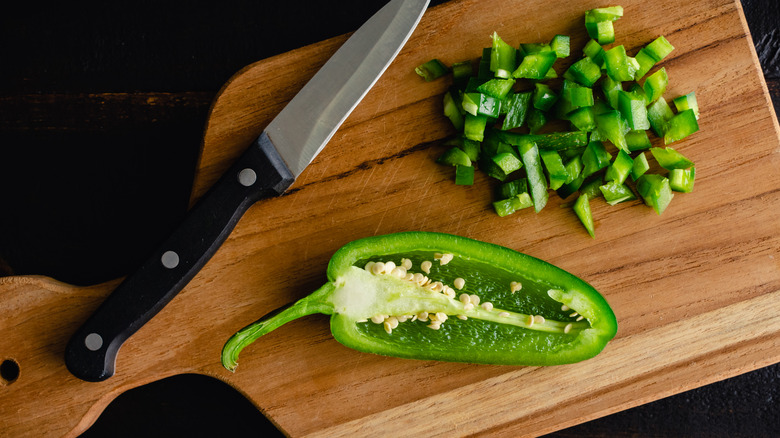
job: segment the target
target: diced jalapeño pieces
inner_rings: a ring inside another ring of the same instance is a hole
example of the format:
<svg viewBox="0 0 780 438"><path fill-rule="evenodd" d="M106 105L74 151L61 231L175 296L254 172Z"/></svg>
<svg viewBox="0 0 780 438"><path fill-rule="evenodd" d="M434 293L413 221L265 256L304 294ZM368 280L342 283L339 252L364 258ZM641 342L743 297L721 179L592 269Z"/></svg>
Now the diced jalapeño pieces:
<svg viewBox="0 0 780 438"><path fill-rule="evenodd" d="M668 82L668 76L665 69L663 67L651 75L646 79L643 88L649 104L661 97L666 90Z"/></svg>
<svg viewBox="0 0 780 438"><path fill-rule="evenodd" d="M492 49L490 53L489 70L494 73L497 78L509 78L516 65L516 52L515 48L503 41L495 31L492 36Z"/></svg>
<svg viewBox="0 0 780 438"><path fill-rule="evenodd" d="M566 35L562 35L558 34L553 37L550 43L550 47L556 54L557 58L567 58L570 54L570 37Z"/></svg>
<svg viewBox="0 0 780 438"><path fill-rule="evenodd" d="M459 106L453 96L451 92L444 93L443 104L443 111L445 116L449 118L455 129L462 132L464 125L464 117Z"/></svg>
<svg viewBox="0 0 780 438"><path fill-rule="evenodd" d="M473 185L474 181L475 169L473 166L456 165L455 180L455 185Z"/></svg>
<svg viewBox="0 0 780 438"><path fill-rule="evenodd" d="M533 206L533 201L528 193L521 193L517 195L506 199L493 202L494 209L499 216L503 217L516 212L516 211Z"/></svg>
<svg viewBox="0 0 780 438"><path fill-rule="evenodd" d="M658 215L662 214L672 200L673 196L668 179L660 175L654 174L643 174L637 181L637 189L639 193L643 198L646 204L652 207Z"/></svg>
<svg viewBox="0 0 780 438"><path fill-rule="evenodd" d="M423 64L418 66L414 71L419 75L426 81L432 81L448 73L449 69L439 59L433 59Z"/></svg>
<svg viewBox="0 0 780 438"><path fill-rule="evenodd" d="M619 203L636 199L636 197L628 186L617 181L611 181L606 184L599 186L599 188L606 201L610 205L615 205Z"/></svg>
<svg viewBox="0 0 780 438"><path fill-rule="evenodd" d="M512 77L517 78L535 79L539 80L544 79L550 69L557 58L556 52L551 51L528 54L524 56L518 68L512 73Z"/></svg>
<svg viewBox="0 0 780 438"><path fill-rule="evenodd" d="M642 152L633 159L633 164L631 172L632 179L636 180L648 171L650 167L644 152Z"/></svg>
<svg viewBox="0 0 780 438"><path fill-rule="evenodd" d="M539 150L536 144L528 140L519 142L521 143L518 147L522 160L526 170L531 197L533 201L535 210L537 213L546 205L548 198L548 188L546 178L540 160Z"/></svg>
<svg viewBox="0 0 780 438"><path fill-rule="evenodd" d="M630 173L633 167L633 161L629 155L629 154L622 150L620 150L617 156L607 169L605 176L605 180L615 182L622 184L626 179Z"/></svg>
<svg viewBox="0 0 780 438"><path fill-rule="evenodd" d="M593 86L598 80L602 74L599 64L589 57L584 57L570 66L564 74L564 78L574 81L584 86L589 87Z"/></svg>
<svg viewBox="0 0 780 438"><path fill-rule="evenodd" d="M555 151L548 150L540 151L540 156L549 176L549 189L556 190L562 186L569 177L568 172L559 153Z"/></svg>
<svg viewBox="0 0 780 438"><path fill-rule="evenodd" d="M674 191L688 193L692 192L694 184L695 174L695 167L691 167L687 169L672 169L669 173L670 188Z"/></svg>
<svg viewBox="0 0 780 438"><path fill-rule="evenodd" d="M681 96L674 98L673 102L678 112L682 112L689 109L693 110L697 121L699 117L699 109L696 96L694 92Z"/></svg>
<svg viewBox="0 0 780 438"><path fill-rule="evenodd" d="M588 195L583 193L576 200L573 208L575 213L591 237L595 239L594 223L591 211Z"/></svg>
<svg viewBox="0 0 780 438"><path fill-rule="evenodd" d="M658 137L663 137L665 135L669 121L674 117L674 114L667 102L663 97L659 97L656 101L649 106L647 110L647 117L652 129Z"/></svg>
<svg viewBox="0 0 780 438"><path fill-rule="evenodd" d="M607 75L613 80L618 82L634 80L636 69L634 66L629 60L624 46L620 45L612 48L605 52L605 64Z"/></svg>
<svg viewBox="0 0 780 438"><path fill-rule="evenodd" d="M682 154L670 147L663 148L653 147L650 151L660 166L667 170L682 169L686 169L693 166L693 162L682 155Z"/></svg>
<svg viewBox="0 0 780 438"><path fill-rule="evenodd" d="M695 114L693 109L688 109L673 116L668 122L664 135L664 143L667 144L680 140L695 132L697 132L699 128Z"/></svg>

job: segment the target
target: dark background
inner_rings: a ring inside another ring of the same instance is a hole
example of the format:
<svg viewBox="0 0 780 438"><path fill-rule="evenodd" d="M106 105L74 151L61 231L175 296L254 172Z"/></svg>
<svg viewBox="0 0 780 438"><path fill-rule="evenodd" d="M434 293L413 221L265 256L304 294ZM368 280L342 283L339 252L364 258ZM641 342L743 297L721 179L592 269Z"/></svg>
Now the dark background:
<svg viewBox="0 0 780 438"><path fill-rule="evenodd" d="M209 105L223 83L246 64L356 29L385 2L358 0L297 2L235 0L224 2L111 1L90 3L26 1L4 9L0 17L0 238L0 274L43 274L71 284L90 285L124 276L137 267L178 222L186 211L193 173ZM650 436L729 437L780 436L779 398L780 365L775 365L561 431L553 436ZM203 376L177 376L119 395L85 436L189 436L278 434L271 424L237 392L217 381ZM776 109L780 107L780 14L777 0L743 0L743 5Z"/></svg>

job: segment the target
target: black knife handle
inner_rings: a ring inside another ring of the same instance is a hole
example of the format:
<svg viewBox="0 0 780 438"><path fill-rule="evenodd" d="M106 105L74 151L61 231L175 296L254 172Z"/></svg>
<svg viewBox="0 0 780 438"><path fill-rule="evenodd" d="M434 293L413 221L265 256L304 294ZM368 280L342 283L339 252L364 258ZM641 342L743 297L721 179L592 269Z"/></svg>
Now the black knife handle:
<svg viewBox="0 0 780 438"><path fill-rule="evenodd" d="M264 132L190 211L181 225L135 273L127 277L107 298L96 311L72 337L67 345L65 355L66 366L72 374L83 380L96 382L105 380L114 374L116 356L123 342L159 312L196 274L214 254L249 207L260 199L281 194L293 183L294 177Z"/></svg>

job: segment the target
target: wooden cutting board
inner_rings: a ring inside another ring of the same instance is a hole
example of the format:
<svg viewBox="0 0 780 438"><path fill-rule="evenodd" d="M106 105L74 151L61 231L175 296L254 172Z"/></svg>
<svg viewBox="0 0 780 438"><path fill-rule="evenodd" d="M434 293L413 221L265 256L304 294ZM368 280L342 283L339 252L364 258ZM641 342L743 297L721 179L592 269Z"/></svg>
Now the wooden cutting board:
<svg viewBox="0 0 780 438"><path fill-rule="evenodd" d="M83 288L42 277L0 278L0 358L7 365L0 383L0 434L10 436L73 436L86 429L119 393L179 373L202 373L236 387L290 436L349 436L391 431L402 434L520 436L542 434L778 362L780 354L780 132L738 0L658 1L622 1L626 16L615 24L618 40L632 53L662 34L677 48L663 64L671 79L667 98L695 91L701 108L701 131L674 146L697 164L695 193L677 195L661 217L638 201L611 207L599 200L592 203L597 239L590 239L570 209L555 196L540 214L526 211L501 219L491 211L492 184L480 175L473 187L455 186L451 169L433 163L451 129L441 114L441 96L449 82L424 83L412 70L434 56L447 63L476 58L494 30L511 43L548 41L555 33L571 34L575 54L587 41L581 20L584 10L606 4L578 0L551 5L541 0L462 0L430 9L403 51L314 162L285 195L253 206L219 251L186 289L120 349L115 377L101 383L86 383L69 375L62 360L66 340L119 282ZM596 358L577 364L549 368L486 366L395 359L354 352L332 340L326 316L309 316L275 331L244 350L236 374L225 371L219 363L220 350L228 336L265 313L309 293L322 284L331 253L356 238L406 230L444 231L503 245L547 260L587 280L606 296L621 324L616 339ZM218 94L206 127L193 198L199 197L346 38L339 37L253 64L238 73ZM18 377L7 371L18 365ZM561 73L571 60L557 66Z"/></svg>

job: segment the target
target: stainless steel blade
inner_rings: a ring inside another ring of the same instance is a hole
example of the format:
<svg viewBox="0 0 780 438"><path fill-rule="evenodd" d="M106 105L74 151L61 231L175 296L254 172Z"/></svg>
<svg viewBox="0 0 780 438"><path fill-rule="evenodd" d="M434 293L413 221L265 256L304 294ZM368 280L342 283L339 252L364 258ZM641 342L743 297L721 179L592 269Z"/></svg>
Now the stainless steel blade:
<svg viewBox="0 0 780 438"><path fill-rule="evenodd" d="M293 175L297 177L321 150L348 116L378 79L399 52L417 25L430 0L393 0L374 15L351 36L266 128L264 132L269 138Z"/></svg>

